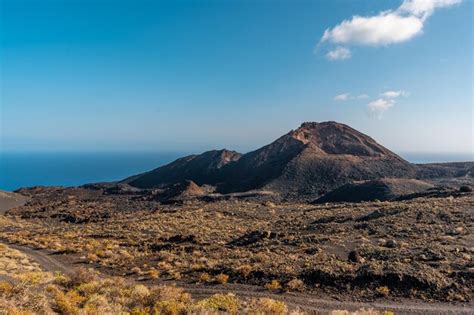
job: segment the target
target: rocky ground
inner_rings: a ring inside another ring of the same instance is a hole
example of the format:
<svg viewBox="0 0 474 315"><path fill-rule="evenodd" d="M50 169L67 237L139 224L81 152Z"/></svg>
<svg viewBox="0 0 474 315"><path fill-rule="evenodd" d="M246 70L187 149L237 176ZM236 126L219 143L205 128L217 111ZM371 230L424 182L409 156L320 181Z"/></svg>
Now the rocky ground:
<svg viewBox="0 0 474 315"><path fill-rule="evenodd" d="M0 239L5 242L52 250L57 254L95 268L107 274L152 282L174 280L211 286L215 283L232 283L259 286L274 293L283 291L311 293L317 296L329 296L337 299L366 301L381 298L401 298L470 303L473 291L474 264L472 258L474 251L473 225L474 221L474 195L469 192L440 197L419 198L403 201L322 204L257 202L235 199L212 202L191 201L180 204L161 204L139 191L112 193L100 189L68 188L33 188L19 191L31 199L26 205L9 210L5 216L0 216Z"/></svg>

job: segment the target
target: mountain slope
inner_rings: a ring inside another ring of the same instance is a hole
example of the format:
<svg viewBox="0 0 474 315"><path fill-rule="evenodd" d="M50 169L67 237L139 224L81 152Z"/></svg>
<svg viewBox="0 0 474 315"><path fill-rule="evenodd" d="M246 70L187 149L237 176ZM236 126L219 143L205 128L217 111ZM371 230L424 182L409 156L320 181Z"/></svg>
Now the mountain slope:
<svg viewBox="0 0 474 315"><path fill-rule="evenodd" d="M416 167L382 146L371 138L346 125L335 122L326 122L320 123L310 122L302 124L298 129L289 132L268 145L243 155L228 150L214 151L186 157L147 173L136 176L127 181L130 185L144 188L155 187L165 184L180 182L184 180L191 180L200 185L207 184L216 186L218 192L227 193L263 189L278 193L283 198L313 198L342 185L357 180L367 180L388 177L415 177Z"/></svg>
<svg viewBox="0 0 474 315"><path fill-rule="evenodd" d="M403 196L426 191L434 187L432 184L422 181L414 179L384 178L385 179L372 180L360 182L349 183L329 192L320 198L314 201L314 203L339 202L355 202L379 200L382 201L391 200Z"/></svg>
<svg viewBox="0 0 474 315"><path fill-rule="evenodd" d="M236 152L223 149L224 150L214 150L205 152L199 155L192 155L181 158L171 163L148 172L127 178L123 182L135 187L146 188L159 187L168 184L183 182L190 179L199 185L206 184L217 184L218 174L221 168L227 164L240 158L241 154Z"/></svg>
<svg viewBox="0 0 474 315"><path fill-rule="evenodd" d="M297 198L322 194L343 184L356 180L364 180L388 177L410 177L415 175L415 167L387 149L380 145L371 138L346 125L334 122L304 123L297 130L291 131L271 144L242 156L242 158L222 169L227 178L221 189L226 192L247 190L262 188L280 193L281 197Z"/></svg>

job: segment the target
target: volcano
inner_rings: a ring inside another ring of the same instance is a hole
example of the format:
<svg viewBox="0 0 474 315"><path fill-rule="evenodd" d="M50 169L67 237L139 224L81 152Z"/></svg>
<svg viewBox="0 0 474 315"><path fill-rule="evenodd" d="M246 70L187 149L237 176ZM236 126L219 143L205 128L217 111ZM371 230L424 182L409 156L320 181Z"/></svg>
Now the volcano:
<svg viewBox="0 0 474 315"><path fill-rule="evenodd" d="M143 188L154 188L189 180L199 185L208 185L215 186L216 192L223 193L243 192L253 190L272 191L283 199L310 199L321 195L340 186L354 181L371 180L383 178L415 178L417 171L416 166L408 162L378 143L368 136L346 125L335 122L305 122L297 129L289 132L268 145L243 155L230 150L209 151L199 155L193 155L185 157L146 173L137 175L124 181L132 186Z"/></svg>

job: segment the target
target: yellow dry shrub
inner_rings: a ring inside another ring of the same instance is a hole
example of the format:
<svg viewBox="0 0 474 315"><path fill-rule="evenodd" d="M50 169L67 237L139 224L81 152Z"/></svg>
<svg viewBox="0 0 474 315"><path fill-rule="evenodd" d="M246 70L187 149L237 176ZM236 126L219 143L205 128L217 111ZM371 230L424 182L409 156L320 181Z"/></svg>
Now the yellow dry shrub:
<svg viewBox="0 0 474 315"><path fill-rule="evenodd" d="M188 304L182 302L176 301L159 301L154 304L154 305L152 314L161 315L174 315L187 314L188 306Z"/></svg>
<svg viewBox="0 0 474 315"><path fill-rule="evenodd" d="M6 281L0 281L0 296L6 296L10 295L13 291L13 285Z"/></svg>
<svg viewBox="0 0 474 315"><path fill-rule="evenodd" d="M385 297L389 295L390 293L390 289L388 287L384 286L382 287L378 287L376 290L376 291L380 296L384 296Z"/></svg>
<svg viewBox="0 0 474 315"><path fill-rule="evenodd" d="M46 274L43 272L27 272L20 274L18 277L20 280L29 284L36 284L40 283L43 279L45 279Z"/></svg>
<svg viewBox="0 0 474 315"><path fill-rule="evenodd" d="M89 315L110 314L122 314L120 305L110 304L106 296L94 294L89 297L87 301L84 305L81 313Z"/></svg>
<svg viewBox="0 0 474 315"><path fill-rule="evenodd" d="M97 255L93 253L89 253L86 258L89 262L95 262L99 259Z"/></svg>
<svg viewBox="0 0 474 315"><path fill-rule="evenodd" d="M281 289L281 285L279 281L277 280L273 280L269 283L265 284L265 288L268 290L276 290Z"/></svg>
<svg viewBox="0 0 474 315"><path fill-rule="evenodd" d="M294 278L296 279L293 279L288 282L287 282L285 287L290 291L301 291L304 287L304 283L302 280L298 279Z"/></svg>
<svg viewBox="0 0 474 315"><path fill-rule="evenodd" d="M150 313L150 309L147 307L136 307L131 310L130 315L149 315Z"/></svg>
<svg viewBox="0 0 474 315"><path fill-rule="evenodd" d="M218 275L217 274L216 278L215 278L218 283L223 284L227 283L229 279L229 276L225 274L222 273Z"/></svg>
<svg viewBox="0 0 474 315"><path fill-rule="evenodd" d="M136 302L140 303L144 303L146 299L150 296L150 291L146 286L142 285L136 285L132 288L130 296Z"/></svg>
<svg viewBox="0 0 474 315"><path fill-rule="evenodd" d="M75 291L71 291L66 294L56 288L54 295L54 304L53 306L55 310L62 314L67 315L74 315L79 313L79 308L77 307L79 303L83 301L83 298Z"/></svg>
<svg viewBox="0 0 474 315"><path fill-rule="evenodd" d="M153 314L175 315L187 313L188 307L192 301L190 294L186 293L183 289L177 288L173 286L160 286L152 289L149 299L155 302L153 308Z"/></svg>
<svg viewBox="0 0 474 315"><path fill-rule="evenodd" d="M236 314L240 305L240 301L233 294L229 293L227 294L216 294L206 299L200 301L195 305L199 308L204 309L208 309L216 311L221 311L228 312L232 314Z"/></svg>
<svg viewBox="0 0 474 315"><path fill-rule="evenodd" d="M108 240L106 241L105 241L103 245L105 249L110 250L114 248L115 247L114 243Z"/></svg>
<svg viewBox="0 0 474 315"><path fill-rule="evenodd" d="M160 261L157 266L160 269L167 271L172 269L174 267L169 263L164 261Z"/></svg>
<svg viewBox="0 0 474 315"><path fill-rule="evenodd" d="M212 278L208 273L205 272L203 273L199 276L199 282L205 283L210 282Z"/></svg>
<svg viewBox="0 0 474 315"><path fill-rule="evenodd" d="M277 315L281 315L286 314L287 310L287 305L283 302L279 301L268 298L261 298L252 302L250 306L251 310L249 313L251 315L264 315L268 314Z"/></svg>
<svg viewBox="0 0 474 315"><path fill-rule="evenodd" d="M166 301L173 300L188 303L191 301L191 296L188 292L187 294L183 289L173 286L160 286L153 288L150 293L150 298L156 301Z"/></svg>
<svg viewBox="0 0 474 315"><path fill-rule="evenodd" d="M160 277L160 273L159 271L155 269L152 269L148 271L148 276L152 279L158 279Z"/></svg>
<svg viewBox="0 0 474 315"><path fill-rule="evenodd" d="M93 282L89 282L83 283L76 287L76 291L82 295L84 296L88 296L98 292L100 288L100 285L98 281L91 281Z"/></svg>
<svg viewBox="0 0 474 315"><path fill-rule="evenodd" d="M53 283L58 285L65 286L70 282L70 278L64 275L60 272L56 272L54 276Z"/></svg>
<svg viewBox="0 0 474 315"><path fill-rule="evenodd" d="M169 274L170 275L172 279L176 280L180 280L182 277L181 273L177 271L170 271Z"/></svg>
<svg viewBox="0 0 474 315"><path fill-rule="evenodd" d="M108 257L107 256L104 250L102 249L97 249L94 253L97 257L102 258Z"/></svg>

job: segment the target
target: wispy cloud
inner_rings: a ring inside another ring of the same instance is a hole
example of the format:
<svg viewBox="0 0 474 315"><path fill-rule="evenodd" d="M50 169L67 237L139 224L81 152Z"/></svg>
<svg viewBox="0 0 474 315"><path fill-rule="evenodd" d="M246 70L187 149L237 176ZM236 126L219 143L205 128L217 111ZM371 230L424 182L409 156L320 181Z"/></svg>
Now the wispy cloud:
<svg viewBox="0 0 474 315"><path fill-rule="evenodd" d="M401 90L397 90L399 91L387 91L383 93L379 94L383 97L388 98L397 98L403 96L408 96L409 94L408 92Z"/></svg>
<svg viewBox="0 0 474 315"><path fill-rule="evenodd" d="M342 47L336 47L336 48L330 51L326 54L326 57L330 60L343 60L351 58L352 55L350 50L348 48Z"/></svg>
<svg viewBox="0 0 474 315"><path fill-rule="evenodd" d="M342 94L336 95L334 98L335 101L345 101L349 99L350 98L350 94L348 93L344 93Z"/></svg>
<svg viewBox="0 0 474 315"><path fill-rule="evenodd" d="M319 43L330 43L338 45L336 48L328 52L326 56L331 60L349 59L352 55L350 49L344 46L355 45L380 46L405 42L413 38L418 35L422 34L425 21L433 14L436 9L452 6L461 2L463 0L404 0L398 9L383 11L374 16L361 16L355 15L350 19L344 21L332 28L326 29Z"/></svg>
<svg viewBox="0 0 474 315"><path fill-rule="evenodd" d="M378 118L381 119L384 113L389 109L393 107L397 103L397 99L401 97L407 97L410 93L404 90L387 90L387 91L380 93L378 98L369 102L367 105L369 112L374 115ZM368 99L369 95L365 94L353 95L347 92L334 96L333 100L338 102L342 102L354 100L359 100Z"/></svg>
<svg viewBox="0 0 474 315"><path fill-rule="evenodd" d="M424 20L433 14L436 9L446 7L452 6L458 4L462 2L462 0L405 0L402 4L398 9L399 12L405 12L409 14L419 17Z"/></svg>
<svg viewBox="0 0 474 315"><path fill-rule="evenodd" d="M345 93L337 95L333 98L336 101L341 101L356 100L365 99L370 97L366 94L362 94L355 96L354 96L349 93Z"/></svg>
<svg viewBox="0 0 474 315"><path fill-rule="evenodd" d="M386 99L380 98L378 99L373 101L368 104L368 107L371 112L376 114L380 119L385 111L394 106L395 102L395 101L391 99Z"/></svg>

